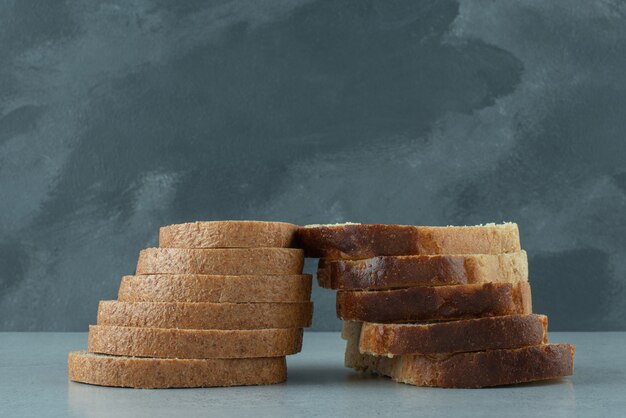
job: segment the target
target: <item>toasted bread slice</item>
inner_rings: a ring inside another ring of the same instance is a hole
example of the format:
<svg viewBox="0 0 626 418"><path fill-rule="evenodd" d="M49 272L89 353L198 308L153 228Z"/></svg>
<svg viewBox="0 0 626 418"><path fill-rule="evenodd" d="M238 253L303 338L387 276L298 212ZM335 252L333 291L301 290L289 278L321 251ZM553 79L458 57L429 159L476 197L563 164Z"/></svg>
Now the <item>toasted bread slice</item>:
<svg viewBox="0 0 626 418"><path fill-rule="evenodd" d="M159 248L149 248L141 251L139 256L136 273L137 275L150 274L201 274L224 275L272 275L301 274L303 266L303 252L299 249L272 248L201 249Z"/></svg>
<svg viewBox="0 0 626 418"><path fill-rule="evenodd" d="M528 262L525 250L511 253L495 254L384 256L358 260L334 260L320 259L317 272L317 279L320 286L325 288L343 290L374 289L389 289L419 286L436 286L464 284L476 284L492 282L516 282L528 280Z"/></svg>
<svg viewBox="0 0 626 418"><path fill-rule="evenodd" d="M117 300L129 302L207 302L216 303L263 302L277 302L284 303L305 302L310 300L312 280L310 275L292 275L236 276L185 274L181 275L163 274L154 275L124 276L121 282Z"/></svg>
<svg viewBox="0 0 626 418"><path fill-rule="evenodd" d="M220 330L197 330L108 326L92 325L89 330L88 343L88 351L93 353L140 357L188 358L240 358L263 357L278 357L298 353L301 349L303 329Z"/></svg>
<svg viewBox="0 0 626 418"><path fill-rule="evenodd" d="M542 380L555 379L573 374L574 354L574 346L566 344L548 344L512 349L502 349L451 354L425 355L402 355L391 358L359 353L359 336L360 322L344 324L343 336L347 339L345 359L346 367L390 377L397 382L420 386L428 386L450 388L478 388L522 383Z"/></svg>
<svg viewBox="0 0 626 418"><path fill-rule="evenodd" d="M532 313L531 290L527 282L513 283L494 283L430 287L416 287L404 289L368 291L337 291L336 307L338 318L346 320L386 323L461 319Z"/></svg>
<svg viewBox="0 0 626 418"><path fill-rule="evenodd" d="M359 348L360 352L380 356L392 356L412 354L437 354L525 347L538 345L547 343L547 317L543 315L529 314L531 315L513 315L464 320L417 324L381 324L364 322L361 331Z"/></svg>
<svg viewBox="0 0 626 418"><path fill-rule="evenodd" d="M311 302L287 303L184 303L100 301L98 312L98 325L107 325L129 327L169 328L190 329L219 329L228 330L243 329L296 328L310 327L313 307Z"/></svg>
<svg viewBox="0 0 626 418"><path fill-rule="evenodd" d="M286 362L284 357L237 359L177 359L145 358L102 355L80 351L68 353L68 372L70 380L83 383L105 386L140 388L179 388L274 384L284 382L287 376Z"/></svg>
<svg viewBox="0 0 626 418"><path fill-rule="evenodd" d="M305 250L305 256L310 257L334 259L360 259L378 256L455 254L495 254L513 252L521 250L517 224L513 223L491 224L479 226L454 226L442 227L372 224L311 225L299 228L296 235L297 245Z"/></svg>
<svg viewBox="0 0 626 418"><path fill-rule="evenodd" d="M292 224L281 222L249 221L208 221L206 222L197 222L169 225L160 228L159 243L160 247L189 248L238 248L261 247L288 247L292 246L297 226Z"/></svg>

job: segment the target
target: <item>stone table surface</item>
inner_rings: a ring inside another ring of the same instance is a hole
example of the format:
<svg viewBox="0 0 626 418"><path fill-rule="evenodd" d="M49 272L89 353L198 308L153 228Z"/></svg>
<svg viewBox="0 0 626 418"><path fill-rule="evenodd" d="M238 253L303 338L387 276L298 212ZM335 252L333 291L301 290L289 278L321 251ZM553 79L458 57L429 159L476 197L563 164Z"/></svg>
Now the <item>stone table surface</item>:
<svg viewBox="0 0 626 418"><path fill-rule="evenodd" d="M146 390L101 387L69 382L67 378L67 352L86 348L86 333L0 333L0 417L124 417L269 416L274 417L313 416L417 416L458 418L465 417L544 416L552 418L578 416L601 417L626 416L626 333L550 333L551 342L568 342L576 345L575 376L557 381L478 390L458 390L414 387L396 383L388 379L361 375L342 366L344 344L338 333L306 332L302 353L288 358L289 378L286 384L258 387Z"/></svg>

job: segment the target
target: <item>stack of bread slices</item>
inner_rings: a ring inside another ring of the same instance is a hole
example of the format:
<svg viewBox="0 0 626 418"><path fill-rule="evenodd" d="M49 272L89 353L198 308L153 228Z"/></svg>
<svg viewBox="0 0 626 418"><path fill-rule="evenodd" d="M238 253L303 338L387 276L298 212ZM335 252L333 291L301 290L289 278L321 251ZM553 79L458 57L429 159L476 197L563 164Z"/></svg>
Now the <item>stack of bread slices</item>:
<svg viewBox="0 0 626 418"><path fill-rule="evenodd" d="M302 274L303 250L291 248L297 226L284 223L244 221L225 221L220 222L200 222L167 226L160 229L160 247L141 250L135 275L122 277L117 301L100 301L96 325L89 327L88 352L73 352L69 354L69 376L71 380L99 385L144 388L229 386L271 384L285 381L287 374L285 356L300 352L304 327L310 326L312 315L311 276Z"/></svg>
<svg viewBox="0 0 626 418"><path fill-rule="evenodd" d="M571 375L573 371L574 347L568 344L547 344L547 316L532 314L531 294L526 253L521 249L517 224L507 224L465 227L434 227L352 224L330 225L313 225L298 229L298 239L307 256L319 258L318 281L322 287L337 290L337 314L344 322L342 337L347 340L345 363L347 367L391 377L396 381L420 386L476 388L550 379Z"/></svg>

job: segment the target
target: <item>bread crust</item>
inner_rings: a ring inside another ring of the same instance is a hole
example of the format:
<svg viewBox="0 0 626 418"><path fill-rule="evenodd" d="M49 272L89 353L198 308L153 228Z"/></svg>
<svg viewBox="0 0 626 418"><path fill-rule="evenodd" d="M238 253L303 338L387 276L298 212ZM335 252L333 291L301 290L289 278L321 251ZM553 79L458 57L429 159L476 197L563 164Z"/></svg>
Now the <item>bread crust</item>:
<svg viewBox="0 0 626 418"><path fill-rule="evenodd" d="M506 223L497 225L437 227L400 225L366 224L325 225L298 228L296 235L297 246L305 249L305 257L337 259L360 259L378 256L455 254L495 254L521 251L517 224Z"/></svg>
<svg viewBox="0 0 626 418"><path fill-rule="evenodd" d="M139 388L179 388L277 384L286 381L287 375L285 357L237 359L172 359L125 357L93 354L81 351L68 353L68 376L71 381L104 386Z"/></svg>
<svg viewBox="0 0 626 418"><path fill-rule="evenodd" d="M297 353L301 350L302 338L302 329L223 330L196 330L107 326L93 325L89 327L88 346L88 351L92 353L140 357L180 358L190 359L217 358L279 357Z"/></svg>
<svg viewBox="0 0 626 418"><path fill-rule="evenodd" d="M274 275L301 274L303 266L303 252L299 249L272 248L201 249L159 248L149 248L141 251L139 257L136 271L136 275L151 274L202 274L225 275Z"/></svg>
<svg viewBox="0 0 626 418"><path fill-rule="evenodd" d="M297 226L292 224L281 222L249 221L208 221L177 224L161 227L159 235L159 247L184 248L239 248L262 247L292 247Z"/></svg>
<svg viewBox="0 0 626 418"><path fill-rule="evenodd" d="M361 353L383 356L392 356L412 354L434 354L479 351L499 349L516 348L538 345L547 343L547 317L543 315L529 314L531 315L513 315L454 321L425 324L379 324L366 322L362 324L359 347Z"/></svg>
<svg viewBox="0 0 626 418"><path fill-rule="evenodd" d="M337 314L340 319L347 320L385 323L461 319L518 314L532 314L531 290L527 281L515 284L507 283L493 283L431 287L416 287L404 289L369 291L338 291L336 301Z"/></svg>
<svg viewBox="0 0 626 418"><path fill-rule="evenodd" d="M419 286L439 286L496 282L516 282L528 280L528 265L526 252L522 250L517 252L498 254L436 255L394 256L383 256L360 260L336 260L320 259L317 272L318 283L321 287L340 290L375 289L389 289Z"/></svg>
<svg viewBox="0 0 626 418"><path fill-rule="evenodd" d="M159 328L243 330L277 328L301 328L310 326L313 306L311 302L293 303L184 303L100 301L97 321L98 325Z"/></svg>
<svg viewBox="0 0 626 418"><path fill-rule="evenodd" d="M185 275L158 274L154 275L128 276L122 277L117 300L129 302L206 302L219 303L226 302L230 303L247 302L281 302L285 303L309 301L311 296L312 278L309 274L301 275L230 276L218 275L199 275L189 274Z"/></svg>
<svg viewBox="0 0 626 418"><path fill-rule="evenodd" d="M390 377L398 382L419 386L427 386L449 388L479 388L523 383L542 380L555 379L573 374L575 347L567 344L550 344L511 349L505 349L433 355L400 355L392 358L361 354L358 348L360 323L344 324L343 336L347 339L345 362L346 367Z"/></svg>

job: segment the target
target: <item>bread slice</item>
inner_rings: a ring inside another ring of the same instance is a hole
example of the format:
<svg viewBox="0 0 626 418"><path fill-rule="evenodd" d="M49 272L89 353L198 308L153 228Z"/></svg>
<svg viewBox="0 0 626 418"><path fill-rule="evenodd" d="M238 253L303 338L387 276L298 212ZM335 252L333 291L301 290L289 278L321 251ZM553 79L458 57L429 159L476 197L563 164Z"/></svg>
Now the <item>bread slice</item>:
<svg viewBox="0 0 626 418"><path fill-rule="evenodd" d="M320 287L343 290L358 289L388 289L418 286L435 286L465 284L477 284L491 282L516 282L528 280L528 265L526 251L519 251L510 253L496 254L442 255L384 256L360 260L336 260L320 259L317 272L317 279Z"/></svg>
<svg viewBox="0 0 626 418"><path fill-rule="evenodd" d="M101 301L99 305L97 325L106 325L132 327L195 329L220 329L229 330L242 329L301 328L311 326L312 302L288 303L223 303L137 302Z"/></svg>
<svg viewBox="0 0 626 418"><path fill-rule="evenodd" d="M160 228L159 243L160 247L191 248L222 248L265 247L288 247L292 246L297 226L292 224L280 222L248 221L209 221L178 224L171 225Z"/></svg>
<svg viewBox="0 0 626 418"><path fill-rule="evenodd" d="M301 249L267 248L219 249L190 249L168 248L148 248L140 252L136 273L137 275L150 274L203 274L226 275L272 275L301 274L303 266L303 253Z"/></svg>
<svg viewBox="0 0 626 418"><path fill-rule="evenodd" d="M303 329L224 330L200 330L124 327L92 325L89 330L88 343L88 351L94 353L128 356L144 357L183 358L239 358L262 357L278 357L296 353L301 350Z"/></svg>
<svg viewBox="0 0 626 418"><path fill-rule="evenodd" d="M434 354L479 351L533 346L547 343L547 317L543 315L529 314L531 315L513 315L424 324L382 324L363 322L361 331L359 346L360 352L379 356L392 356L411 354Z"/></svg>
<svg viewBox="0 0 626 418"><path fill-rule="evenodd" d="M479 226L459 226L439 227L396 225L370 224L312 225L299 228L296 235L297 246L305 249L305 257L337 259L360 259L378 256L457 254L495 254L513 252L521 250L517 224L513 223L491 224Z"/></svg>
<svg viewBox="0 0 626 418"><path fill-rule="evenodd" d="M68 368L69 380L96 385L138 388L180 388L275 384L286 381L287 373L285 357L234 359L168 359L128 357L101 355L80 351L68 353Z"/></svg>
<svg viewBox="0 0 626 418"><path fill-rule="evenodd" d="M220 303L225 302L231 303L246 302L281 302L288 303L309 301L311 296L311 275L224 276L184 274L180 275L156 274L158 275L128 276L122 277L117 300L129 302L202 302Z"/></svg>
<svg viewBox="0 0 626 418"><path fill-rule="evenodd" d="M363 291L338 291L336 302L337 314L340 319L349 320L386 323L461 319L518 314L532 314L531 291L530 286L526 281L515 284L507 283L494 283L430 287L417 287L393 290Z"/></svg>
<svg viewBox="0 0 626 418"><path fill-rule="evenodd" d="M345 363L346 367L390 377L397 382L420 386L428 386L450 388L478 388L522 383L542 380L555 379L573 374L574 346L566 344L550 344L511 349L503 349L451 354L427 355L402 355L391 358L362 354L358 351L360 323L351 323L344 326L343 335L347 340Z"/></svg>

